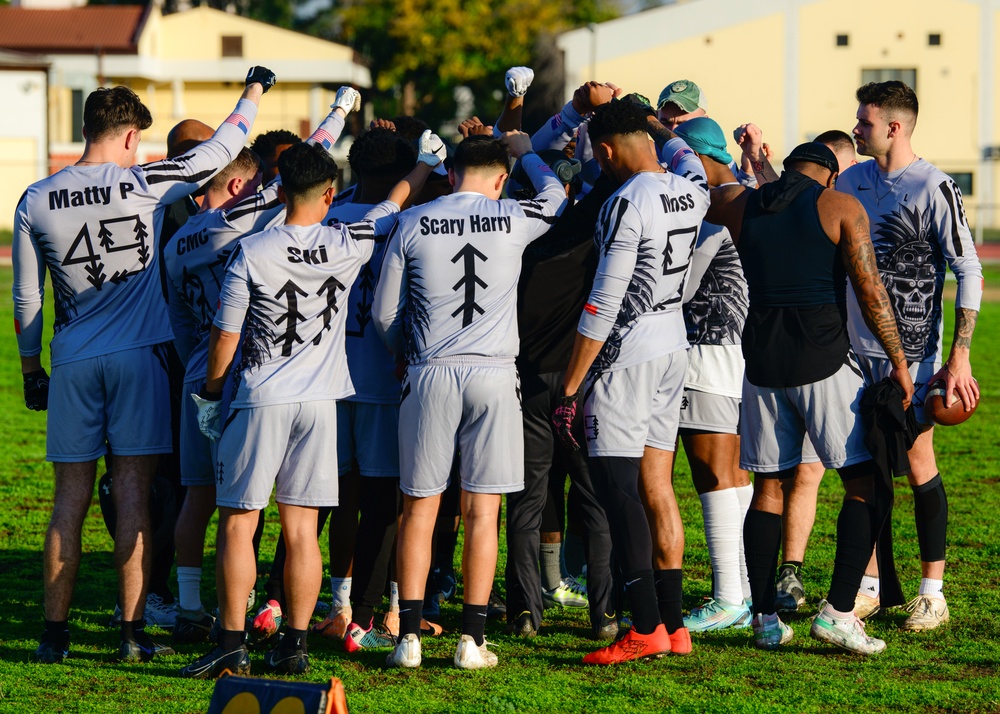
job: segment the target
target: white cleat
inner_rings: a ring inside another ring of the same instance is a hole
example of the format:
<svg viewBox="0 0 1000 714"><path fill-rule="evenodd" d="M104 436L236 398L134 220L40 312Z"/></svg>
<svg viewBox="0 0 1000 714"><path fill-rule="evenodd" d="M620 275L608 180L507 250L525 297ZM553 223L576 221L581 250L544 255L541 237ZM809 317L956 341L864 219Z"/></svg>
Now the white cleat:
<svg viewBox="0 0 1000 714"><path fill-rule="evenodd" d="M386 664L391 667L412 669L420 667L422 659L421 652L421 645L419 637L415 634L410 633L400 639L392 652L386 658Z"/></svg>
<svg viewBox="0 0 1000 714"><path fill-rule="evenodd" d="M497 655L487 649L488 644L484 638L483 645L477 645L471 635L462 635L458 643L454 660L455 666L461 669L475 670L493 667L498 664Z"/></svg>
<svg viewBox="0 0 1000 714"><path fill-rule="evenodd" d="M814 619L811 627L810 634L813 638L830 643L849 651L859 654L876 654L882 652L887 645L883 640L868 636L865 631L865 624L853 613L851 619L842 619L835 617L829 611L831 607L827 604L817 615Z"/></svg>

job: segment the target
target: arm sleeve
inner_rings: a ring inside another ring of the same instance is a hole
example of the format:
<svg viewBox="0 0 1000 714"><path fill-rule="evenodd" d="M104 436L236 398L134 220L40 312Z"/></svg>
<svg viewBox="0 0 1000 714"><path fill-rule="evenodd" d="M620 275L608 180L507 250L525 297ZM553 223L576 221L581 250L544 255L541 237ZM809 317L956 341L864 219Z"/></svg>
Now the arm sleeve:
<svg viewBox="0 0 1000 714"><path fill-rule="evenodd" d="M226 210L225 217L231 226L244 236L261 231L271 223L275 217L282 213L285 207L278 198L277 190L281 183L279 176L264 188Z"/></svg>
<svg viewBox="0 0 1000 714"><path fill-rule="evenodd" d="M42 348L42 332L43 320L42 309L44 286L45 266L41 252L30 231L27 214L27 193L18 204L15 215L13 243L12 249L14 320L16 336L20 355L26 357L40 355Z"/></svg>
<svg viewBox="0 0 1000 714"><path fill-rule="evenodd" d="M375 292L372 306L376 330L389 350L398 356L403 354L403 319L405 308L407 291L405 263L399 231L392 231L382 264L379 280Z"/></svg>
<svg viewBox="0 0 1000 714"><path fill-rule="evenodd" d="M572 106L572 102L568 102L558 114L554 115L538 130L532 136L532 148L536 151L551 149L560 150L566 146L572 138L576 129L583 121L583 117Z"/></svg>
<svg viewBox="0 0 1000 714"><path fill-rule="evenodd" d="M933 201L933 220L942 251L957 281L956 309L980 310L983 291L983 280L982 267L976 251L974 240L968 224L960 191L953 181L946 179L939 186Z"/></svg>
<svg viewBox="0 0 1000 714"><path fill-rule="evenodd" d="M641 218L637 209L625 198L616 195L602 210L599 227L600 241L599 262L593 287L578 326L578 331L584 336L604 343L613 328L635 268L640 235L642 231Z"/></svg>
<svg viewBox="0 0 1000 714"><path fill-rule="evenodd" d="M709 195L709 189L705 174L704 167L697 155L680 137L676 137L666 142L660 151L660 158L663 163L671 172L692 182L703 195L706 200Z"/></svg>
<svg viewBox="0 0 1000 714"><path fill-rule="evenodd" d="M220 293L219 306L213 324L221 330L230 333L241 333L250 302L250 277L245 254L241 248L237 248L230 260Z"/></svg>
<svg viewBox="0 0 1000 714"><path fill-rule="evenodd" d="M703 223L699 229L699 234L689 266L682 303L688 303L697 292L706 273L724 241L728 239L728 232L725 228L711 227Z"/></svg>
<svg viewBox="0 0 1000 714"><path fill-rule="evenodd" d="M530 153L521 157L521 163L537 193L534 199L516 201L526 219L517 235L524 238L526 244L544 235L566 207L567 199L564 186L544 161L536 154Z"/></svg>
<svg viewBox="0 0 1000 714"><path fill-rule="evenodd" d="M351 239L350 244L360 252L361 263L367 263L371 258L378 238L388 236L395 226L400 209L396 203L387 200L378 204L366 213L361 221L346 225L336 224L330 228L344 230Z"/></svg>
<svg viewBox="0 0 1000 714"><path fill-rule="evenodd" d="M307 142L317 144L330 151L341 135L345 126L345 120L335 110L331 110L327 116L321 123L307 140Z"/></svg>
<svg viewBox="0 0 1000 714"><path fill-rule="evenodd" d="M174 334L174 344L181 362L186 365L191 352L198 343L198 323L172 279L168 275L166 282L168 306L168 314L172 330Z"/></svg>
<svg viewBox="0 0 1000 714"><path fill-rule="evenodd" d="M169 204L194 192L208 181L220 170L228 165L244 146L257 112L257 105L246 99L240 99L234 111L219 127L210 139L199 144L183 156L143 165L137 169L143 173L150 192L159 197L161 203Z"/></svg>

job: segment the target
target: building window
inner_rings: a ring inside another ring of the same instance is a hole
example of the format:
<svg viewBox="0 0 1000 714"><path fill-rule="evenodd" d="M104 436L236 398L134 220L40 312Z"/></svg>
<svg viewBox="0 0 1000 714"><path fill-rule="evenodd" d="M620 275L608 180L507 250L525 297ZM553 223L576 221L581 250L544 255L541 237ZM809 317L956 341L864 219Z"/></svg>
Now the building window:
<svg viewBox="0 0 1000 714"><path fill-rule="evenodd" d="M894 80L901 81L911 89L916 91L916 69L864 69L862 72L861 84L864 85L873 82L879 83Z"/></svg>
<svg viewBox="0 0 1000 714"><path fill-rule="evenodd" d="M958 187L963 196L972 196L974 187L973 176L973 172L950 172L948 174Z"/></svg>
<svg viewBox="0 0 1000 714"><path fill-rule="evenodd" d="M928 45L933 46L941 46L941 34L937 33L932 33L928 35Z"/></svg>
<svg viewBox="0 0 1000 714"><path fill-rule="evenodd" d="M83 90L74 88L71 92L71 142L83 142L84 94Z"/></svg>
<svg viewBox="0 0 1000 714"><path fill-rule="evenodd" d="M844 47L849 46L849 35L845 34L837 34L836 37L836 46L840 47Z"/></svg>
<svg viewBox="0 0 1000 714"><path fill-rule="evenodd" d="M222 57L243 57L243 36L222 36L221 40L222 42L221 53Z"/></svg>

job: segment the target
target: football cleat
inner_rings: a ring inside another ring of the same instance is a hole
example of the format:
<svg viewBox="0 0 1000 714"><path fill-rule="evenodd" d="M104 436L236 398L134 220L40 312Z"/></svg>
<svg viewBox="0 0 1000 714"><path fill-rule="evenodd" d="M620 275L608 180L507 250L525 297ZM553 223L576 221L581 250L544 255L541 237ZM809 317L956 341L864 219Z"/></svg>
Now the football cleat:
<svg viewBox="0 0 1000 714"><path fill-rule="evenodd" d="M33 661L44 664L55 664L60 663L69 656L69 640L68 636L58 641L55 637L50 637L47 632L43 634L39 644L32 656Z"/></svg>
<svg viewBox="0 0 1000 714"><path fill-rule="evenodd" d="M775 605L778 612L795 612L805 601L804 586L800 576L800 569L795 566L787 565L780 570L776 584L776 592Z"/></svg>
<svg viewBox="0 0 1000 714"><path fill-rule="evenodd" d="M689 630L685 626L668 635L670 642L670 650L672 655L687 655L691 653L692 649L692 644Z"/></svg>
<svg viewBox="0 0 1000 714"><path fill-rule="evenodd" d="M923 631L933 629L949 621L950 617L948 607L944 598L925 595L919 595L905 605L905 609L911 613L902 626L902 630L913 631Z"/></svg>
<svg viewBox="0 0 1000 714"><path fill-rule="evenodd" d="M362 649L370 649L391 648L396 646L395 638L387 632L370 624L367 630L356 623L351 623L347 630L344 640L345 651L352 653Z"/></svg>
<svg viewBox="0 0 1000 714"><path fill-rule="evenodd" d="M782 622L776 613L754 616L751 622L754 634L754 643L757 648L767 650L776 650L780 646L786 644L792 640L794 633L791 627Z"/></svg>
<svg viewBox="0 0 1000 714"><path fill-rule="evenodd" d="M208 614L202 609L195 611L179 609L172 634L172 639L175 644L190 644L206 642L210 640L213 627L215 623L215 618Z"/></svg>
<svg viewBox="0 0 1000 714"><path fill-rule="evenodd" d="M398 608L396 611L391 610L385 613L383 617L382 626L383 630L391 634L394 638L398 637L400 624Z"/></svg>
<svg viewBox="0 0 1000 714"><path fill-rule="evenodd" d="M335 606L322 622L316 624L312 627L312 631L321 636L332 639L343 640L346 634L348 627L351 623L352 613L352 607Z"/></svg>
<svg viewBox="0 0 1000 714"><path fill-rule="evenodd" d="M228 652L218 647L180 670L179 676L189 678L202 679L217 678L225 674L250 675L250 664L249 655L246 647L242 645L236 649Z"/></svg>
<svg viewBox="0 0 1000 714"><path fill-rule="evenodd" d="M421 645L419 637L415 634L410 633L400 639L393 651L386 658L386 664L391 667L402 668L416 668L420 666L421 662Z"/></svg>
<svg viewBox="0 0 1000 714"><path fill-rule="evenodd" d="M123 637L120 644L117 658L118 662L149 662L157 655L172 655L176 652L168 646L158 644L152 641L147 633L140 630L134 632L134 636L130 638Z"/></svg>
<svg viewBox="0 0 1000 714"><path fill-rule="evenodd" d="M587 587L571 576L560 580L559 586L551 590L542 590L542 599L547 607L561 606L567 608L585 608L589 607Z"/></svg>
<svg viewBox="0 0 1000 714"><path fill-rule="evenodd" d="M886 646L885 641L867 636L864 623L853 613L849 619L842 619L832 615L828 603L817 615L814 619L809 633L813 638L830 643L849 651L860 654L875 654L884 650Z"/></svg>
<svg viewBox="0 0 1000 714"><path fill-rule="evenodd" d="M279 647L266 653L264 660L265 669L270 672L285 674L303 674L309 672L309 656L303 649L287 649Z"/></svg>
<svg viewBox="0 0 1000 714"><path fill-rule="evenodd" d="M488 600L487 619L506 619L507 607L505 602L495 590L491 589L490 595Z"/></svg>
<svg viewBox="0 0 1000 714"><path fill-rule="evenodd" d="M631 629L620 639L605 647L589 654L583 658L583 664L604 665L611 665L638 659L659 658L670 653L671 649L671 641L664 626L660 623L652 634L642 635Z"/></svg>
<svg viewBox="0 0 1000 714"><path fill-rule="evenodd" d="M145 604L144 617L148 625L160 627L166 629L170 629L174 627L178 611L176 603L166 603L162 597L154 593L148 593Z"/></svg>
<svg viewBox="0 0 1000 714"><path fill-rule="evenodd" d="M459 640L454 658L454 665L460 669L473 670L483 669L496 666L498 662L497 655L486 648L488 644L485 638L482 645L477 645L472 636L463 633Z"/></svg>
<svg viewBox="0 0 1000 714"><path fill-rule="evenodd" d="M853 612L859 618L863 620L867 619L877 614L880 610L880 600L879 596L872 597L860 592L856 596Z"/></svg>
<svg viewBox="0 0 1000 714"><path fill-rule="evenodd" d="M591 638L598 641L605 640L616 640L619 633L619 623L615 617L605 614L601 616L600 625L596 628L592 628Z"/></svg>
<svg viewBox="0 0 1000 714"><path fill-rule="evenodd" d="M273 599L267 601L260 609L252 621L250 637L253 644L259 644L268 640L277 634L283 622L283 617L280 604Z"/></svg>
<svg viewBox="0 0 1000 714"><path fill-rule="evenodd" d="M711 598L703 605L692 609L689 615L683 618L684 626L692 632L700 632L718 630L730 628L744 628L750 625L751 615L746 603L733 606Z"/></svg>
<svg viewBox="0 0 1000 714"><path fill-rule="evenodd" d="M512 622L507 625L506 630L507 634L525 638L532 638L536 636L538 631L533 622L530 611L525 610L518 615Z"/></svg>

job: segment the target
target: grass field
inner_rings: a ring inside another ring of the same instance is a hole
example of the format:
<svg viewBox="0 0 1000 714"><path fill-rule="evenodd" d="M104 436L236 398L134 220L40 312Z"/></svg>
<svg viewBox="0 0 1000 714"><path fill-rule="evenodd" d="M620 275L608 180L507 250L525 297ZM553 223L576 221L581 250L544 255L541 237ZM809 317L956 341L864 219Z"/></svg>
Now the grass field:
<svg viewBox="0 0 1000 714"><path fill-rule="evenodd" d="M901 613L874 620L868 630L889 643L885 653L865 660L809 639L809 619L828 586L833 554L833 535L841 490L832 473L824 481L806 564L807 606L791 620L796 639L780 654L755 651L746 631L696 637L693 655L606 669L582 668L580 657L593 649L582 612L549 610L540 636L526 642L503 635L498 624L487 632L501 661L495 670L465 674L450 667L455 635L424 642L424 668L413 672L389 671L380 666L385 653L375 652L349 657L332 643L311 639L312 671L304 680L321 682L334 675L344 681L352 712L659 712L1000 712L1000 544L997 537L1000 388L1000 303L984 304L974 344L973 364L984 397L978 414L964 426L938 430L939 465L948 486L951 522L946 590L952 615L951 623L938 631L918 635L900 633ZM0 627L0 712L205 712L214 683L178 679L174 672L204 650L193 646L148 665L119 665L111 661L118 633L105 627L115 600L115 582L109 541L95 500L84 531L84 560L71 614L72 656L64 665L42 666L29 663L42 623L41 555L52 495L51 467L44 462L44 415L24 410L15 341L10 333L0 343L0 486ZM701 526L700 506L681 456L676 480L687 536L685 578L686 606L695 606L710 590L710 569ZM900 574L908 597L914 595L920 578L910 492L904 484L898 484L894 522ZM453 632L459 626L460 604L444 606L444 625ZM273 549L276 517L273 507L262 553L267 561ZM206 602L214 602L214 574L206 560ZM10 295L11 269L0 267L0 294ZM0 304L0 323L10 326L12 307L6 296ZM992 269L986 281L1000 285L1000 271ZM260 654L253 655L255 672L261 670Z"/></svg>

